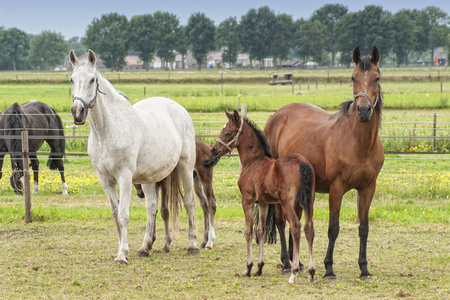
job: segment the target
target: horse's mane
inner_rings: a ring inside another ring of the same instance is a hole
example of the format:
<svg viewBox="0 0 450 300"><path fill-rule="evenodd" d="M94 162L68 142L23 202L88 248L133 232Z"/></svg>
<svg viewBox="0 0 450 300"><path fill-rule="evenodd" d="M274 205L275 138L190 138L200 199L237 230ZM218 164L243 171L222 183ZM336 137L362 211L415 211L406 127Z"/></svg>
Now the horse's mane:
<svg viewBox="0 0 450 300"><path fill-rule="evenodd" d="M266 138L262 132L256 125L254 122L246 118L244 118L244 121L252 128L256 135L260 144L264 151L264 154L268 157L272 158L272 156L271 151Z"/></svg>

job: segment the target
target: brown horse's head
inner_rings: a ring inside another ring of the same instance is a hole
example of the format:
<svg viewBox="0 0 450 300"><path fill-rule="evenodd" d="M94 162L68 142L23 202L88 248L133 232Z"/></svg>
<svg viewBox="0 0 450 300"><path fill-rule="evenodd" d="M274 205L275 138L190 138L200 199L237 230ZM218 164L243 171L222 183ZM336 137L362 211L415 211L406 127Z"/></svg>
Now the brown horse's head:
<svg viewBox="0 0 450 300"><path fill-rule="evenodd" d="M219 135L219 136L212 146L211 151L211 157L203 162L204 166L211 167L215 165L220 159L224 155L230 152L233 148L237 147L239 135L241 134L244 120L240 117L239 113L235 109L233 114L228 113L225 109L225 113L229 120L225 125Z"/></svg>
<svg viewBox="0 0 450 300"><path fill-rule="evenodd" d="M358 46L353 50L353 60L355 64L355 68L352 75L353 87L353 94L357 112L358 120L363 123L366 123L370 121L374 110L379 101L381 96L380 93L379 82L381 78L381 75L377 64L379 60L379 52L378 50L374 45L371 56L366 56L362 57Z"/></svg>

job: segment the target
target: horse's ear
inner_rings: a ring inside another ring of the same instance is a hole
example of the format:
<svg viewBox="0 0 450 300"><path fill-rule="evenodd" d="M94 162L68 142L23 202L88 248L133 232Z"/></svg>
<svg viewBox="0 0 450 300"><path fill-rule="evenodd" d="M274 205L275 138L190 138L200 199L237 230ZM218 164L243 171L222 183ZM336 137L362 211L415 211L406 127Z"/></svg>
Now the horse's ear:
<svg viewBox="0 0 450 300"><path fill-rule="evenodd" d="M371 62L375 64L377 64L379 60L379 52L377 48L377 47L374 46L372 51L371 58Z"/></svg>
<svg viewBox="0 0 450 300"><path fill-rule="evenodd" d="M96 63L96 56L94 52L90 49L88 51L88 61L93 65L97 64Z"/></svg>
<svg viewBox="0 0 450 300"><path fill-rule="evenodd" d="M361 61L361 55L359 47L356 47L353 52L353 61L356 65L357 64Z"/></svg>
<svg viewBox="0 0 450 300"><path fill-rule="evenodd" d="M69 54L69 59L72 65L74 65L79 62L79 61L75 54L73 50L71 50Z"/></svg>
<svg viewBox="0 0 450 300"><path fill-rule="evenodd" d="M233 120L233 115L229 113L225 110L225 113L229 120Z"/></svg>
<svg viewBox="0 0 450 300"><path fill-rule="evenodd" d="M239 113L235 110L234 111L234 118L236 122L239 122L240 121L240 117Z"/></svg>

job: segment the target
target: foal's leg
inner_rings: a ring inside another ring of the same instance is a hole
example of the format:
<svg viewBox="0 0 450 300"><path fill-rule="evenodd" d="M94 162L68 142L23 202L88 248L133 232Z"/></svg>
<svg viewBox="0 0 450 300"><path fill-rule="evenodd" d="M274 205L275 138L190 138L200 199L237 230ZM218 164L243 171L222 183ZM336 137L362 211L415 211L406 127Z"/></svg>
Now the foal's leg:
<svg viewBox="0 0 450 300"><path fill-rule="evenodd" d="M206 245L206 249L212 249L215 238L215 232L214 225L215 221L216 205L216 200L214 194L212 185L213 173L213 169L208 169L199 173L200 182L203 187L203 192L206 198L206 205L208 209L208 214L209 218L206 220L209 222L208 229L209 227L208 234L208 238L207 236L208 241Z"/></svg>
<svg viewBox="0 0 450 300"><path fill-rule="evenodd" d="M183 201L186 211L188 219L189 227L189 232L188 237L189 241L188 250L188 254L199 254L199 249L196 242L197 237L196 218L196 205L194 196L193 185L193 162L195 161L195 157L194 160L191 164L188 159L180 159L178 164L177 169L181 177L183 183L184 193Z"/></svg>
<svg viewBox="0 0 450 300"><path fill-rule="evenodd" d="M203 211L204 217L204 234L203 241L201 245L201 248L205 248L208 242L209 231L210 229L209 223L210 225L209 218L209 210L206 197L204 193L203 187L200 181L198 173L197 174L194 179L194 186L195 192L198 197Z"/></svg>
<svg viewBox="0 0 450 300"><path fill-rule="evenodd" d="M251 273L251 270L253 266L252 247L253 224L253 222L254 200L252 196L246 196L242 195L242 205L245 217L245 236L247 244L247 257L246 268L242 276L250 277Z"/></svg>
<svg viewBox="0 0 450 300"><path fill-rule="evenodd" d="M263 246L264 244L266 233L266 222L268 210L268 205L263 203L259 203L258 208L259 206L259 222L257 231L259 243L259 256L257 266L258 264L258 268L255 274L256 275L260 276L262 274L262 270L264 265Z"/></svg>
<svg viewBox="0 0 450 300"><path fill-rule="evenodd" d="M39 189L39 182L38 184L39 178L38 180L39 174L39 162L36 155L29 154L30 159L30 163L33 170L33 188L32 192L33 194L38 193Z"/></svg>
<svg viewBox="0 0 450 300"><path fill-rule="evenodd" d="M309 256L308 271L309 275L308 277L308 281L312 283L315 279L315 265L313 257L313 242L315 234L314 232L313 219L313 208L314 198L315 196L313 191L311 197L311 200L312 198L311 204L308 210L304 210L305 214L305 221L304 230L308 245L308 252ZM300 208L300 216L301 214L302 208L301 210ZM302 266L300 266L300 271L302 267ZM304 266L303 265L303 270L304 270Z"/></svg>
<svg viewBox="0 0 450 300"><path fill-rule="evenodd" d="M147 213L147 217L146 230L143 241L142 246L138 250L136 256L139 257L148 257L153 244L156 238L155 227L156 229L156 224L157 204L158 200L156 188L156 183L150 184L142 184L141 187L145 195L145 205Z"/></svg>
<svg viewBox="0 0 450 300"><path fill-rule="evenodd" d="M292 196L284 195L280 192L280 202L282 202L286 218L289 223L290 227L290 232L292 236L293 244L293 255L292 260L291 275L289 279L289 284L295 284L297 280L297 276L300 269L299 266L299 247L301 232L301 224L296 212L294 208L294 204L295 194ZM287 201L284 199L292 199L291 201Z"/></svg>

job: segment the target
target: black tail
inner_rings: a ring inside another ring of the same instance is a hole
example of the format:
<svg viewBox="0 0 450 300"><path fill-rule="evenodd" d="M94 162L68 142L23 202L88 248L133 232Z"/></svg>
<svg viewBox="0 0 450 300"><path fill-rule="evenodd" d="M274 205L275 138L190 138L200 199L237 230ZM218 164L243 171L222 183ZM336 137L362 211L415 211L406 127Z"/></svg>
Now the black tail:
<svg viewBox="0 0 450 300"><path fill-rule="evenodd" d="M299 167L301 178L301 182L300 189L298 193L296 198L295 203L303 208L303 210L308 211L312 204L312 196L311 198L312 191L312 187L314 176L312 168L308 163L304 162L300 162Z"/></svg>
<svg viewBox="0 0 450 300"><path fill-rule="evenodd" d="M264 242L270 244L276 244L277 235L277 231L275 218L276 214L275 210L275 206L274 204L270 204L269 206L268 213L266 221L266 237ZM255 205L254 214L254 230L256 239L256 243L260 243L259 242L257 234L257 230L259 219L259 210L257 205Z"/></svg>
<svg viewBox="0 0 450 300"><path fill-rule="evenodd" d="M48 167L52 170L58 169L61 162L57 162L60 160L64 157L65 153L65 139L63 138L64 139L60 139L57 141L58 147L59 145L58 153L50 153L49 158L47 162ZM61 119L51 107L51 109L54 114L51 119L50 124L50 128L55 129L61 129L56 131L58 132L57 136L64 137L64 129L63 124Z"/></svg>

